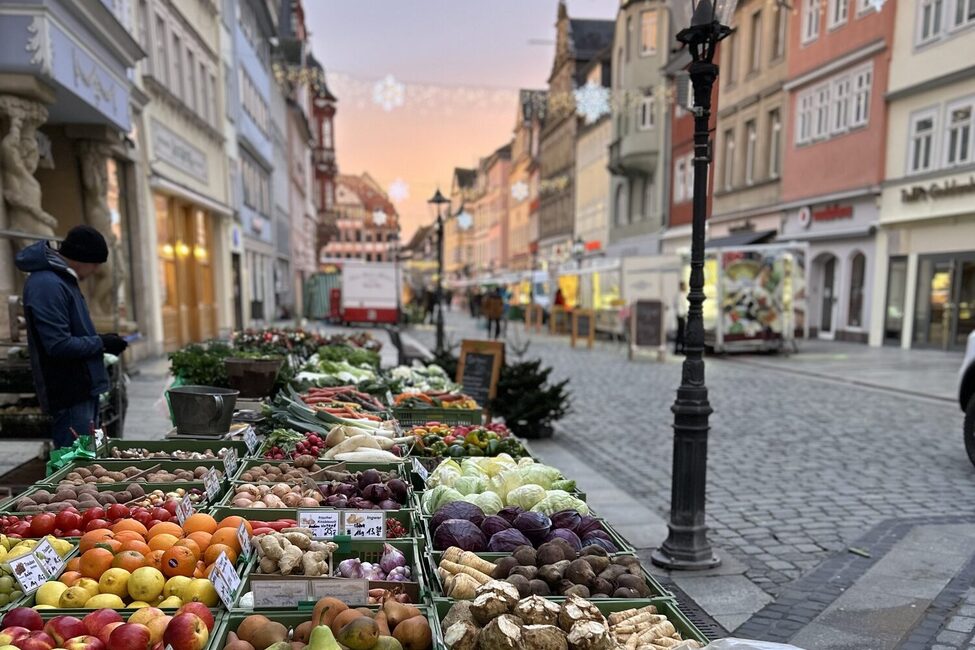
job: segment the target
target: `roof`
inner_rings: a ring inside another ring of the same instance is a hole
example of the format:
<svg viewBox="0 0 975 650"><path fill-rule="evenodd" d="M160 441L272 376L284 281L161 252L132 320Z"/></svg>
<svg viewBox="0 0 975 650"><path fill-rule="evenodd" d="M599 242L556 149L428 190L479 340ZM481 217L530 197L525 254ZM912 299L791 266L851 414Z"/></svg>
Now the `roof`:
<svg viewBox="0 0 975 650"><path fill-rule="evenodd" d="M569 35L571 39L570 45L575 59L587 61L597 57L601 51L612 45L615 29L615 21L611 20L583 19L569 19Z"/></svg>
<svg viewBox="0 0 975 650"><path fill-rule="evenodd" d="M454 168L454 176L460 189L473 188L476 182L477 170L462 168Z"/></svg>
<svg viewBox="0 0 975 650"><path fill-rule="evenodd" d="M346 175L340 174L336 180L337 185L343 186L356 195L366 211L370 213L380 210L391 216L398 215L395 207L385 194L377 187L369 176L365 173L361 176Z"/></svg>
<svg viewBox="0 0 975 650"><path fill-rule="evenodd" d="M409 250L416 250L420 248L425 240L432 235L432 230L434 229L434 225L424 225L417 228L406 247L405 248Z"/></svg>
<svg viewBox="0 0 975 650"><path fill-rule="evenodd" d="M760 231L739 231L731 233L727 236L710 240L706 242L705 248L716 248L735 247L760 243L765 243L772 239L777 232L776 230L764 230Z"/></svg>
<svg viewBox="0 0 975 650"><path fill-rule="evenodd" d="M534 119L538 119L540 123L544 120L547 104L547 91L541 90L535 90L521 89L519 92L519 101L522 117L525 122L530 122Z"/></svg>
<svg viewBox="0 0 975 650"><path fill-rule="evenodd" d="M307 62L308 66L322 71L320 84L316 84L314 88L316 96L332 102L337 102L337 98L333 95L327 85L325 71L323 67L320 63L310 51L307 54Z"/></svg>

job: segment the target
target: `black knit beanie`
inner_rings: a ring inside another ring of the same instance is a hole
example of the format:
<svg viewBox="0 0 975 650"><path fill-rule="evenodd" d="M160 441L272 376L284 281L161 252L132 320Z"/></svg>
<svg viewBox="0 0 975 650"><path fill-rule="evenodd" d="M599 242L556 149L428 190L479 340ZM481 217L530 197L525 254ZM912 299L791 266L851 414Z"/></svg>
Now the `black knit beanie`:
<svg viewBox="0 0 975 650"><path fill-rule="evenodd" d="M106 262L108 258L108 249L106 241L102 234L92 227L87 225L79 225L71 229L61 244L59 251L62 256L76 262L101 264Z"/></svg>

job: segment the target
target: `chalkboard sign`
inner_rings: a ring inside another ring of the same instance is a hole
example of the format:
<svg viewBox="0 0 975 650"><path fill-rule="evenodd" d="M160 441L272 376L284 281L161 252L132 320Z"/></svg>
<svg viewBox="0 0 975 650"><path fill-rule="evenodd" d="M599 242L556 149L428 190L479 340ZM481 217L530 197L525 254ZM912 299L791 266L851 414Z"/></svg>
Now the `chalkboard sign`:
<svg viewBox="0 0 975 650"><path fill-rule="evenodd" d="M631 311L633 332L632 340L634 345L638 347L662 347L665 342L665 337L663 317L664 312L662 302L658 300L638 300Z"/></svg>
<svg viewBox="0 0 975 650"><path fill-rule="evenodd" d="M533 328L536 332L540 332L544 321L544 309L539 305L533 303L526 306L525 319L525 323L526 331L531 331Z"/></svg>
<svg viewBox="0 0 975 650"><path fill-rule="evenodd" d="M550 334L565 334L569 333L570 329L569 315L565 308L557 306L552 306L550 314Z"/></svg>
<svg viewBox="0 0 975 650"><path fill-rule="evenodd" d="M595 335L595 314L593 310L583 309L577 309L572 312L571 346L575 347L577 339L582 338L586 340L588 348L592 348Z"/></svg>
<svg viewBox="0 0 975 650"><path fill-rule="evenodd" d="M475 400L481 408L487 409L490 399L495 396L504 356L504 344L496 341L468 340L463 340L457 373L457 382L462 384L464 392Z"/></svg>

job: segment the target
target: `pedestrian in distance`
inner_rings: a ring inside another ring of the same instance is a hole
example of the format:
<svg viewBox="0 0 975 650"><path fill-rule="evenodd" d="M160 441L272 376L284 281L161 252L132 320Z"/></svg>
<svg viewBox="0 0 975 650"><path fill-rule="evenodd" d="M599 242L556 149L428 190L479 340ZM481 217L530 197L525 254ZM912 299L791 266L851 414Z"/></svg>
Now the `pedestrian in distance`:
<svg viewBox="0 0 975 650"><path fill-rule="evenodd" d="M445 302L446 310L450 313L452 306L453 294L452 290L449 289L445 291Z"/></svg>
<svg viewBox="0 0 975 650"><path fill-rule="evenodd" d="M504 315L504 300L500 288L495 288L484 301L483 308L483 312L487 320L488 330L488 335L495 339L499 339L501 332L501 321Z"/></svg>
<svg viewBox="0 0 975 650"><path fill-rule="evenodd" d="M675 346L674 351L675 355L685 354L685 332L687 312L687 306L686 285L682 280L679 285L679 290L674 299L673 307L676 319Z"/></svg>
<svg viewBox="0 0 975 650"><path fill-rule="evenodd" d="M480 290L475 290L473 295L472 310L472 315L475 319L480 317L482 308L483 296Z"/></svg>
<svg viewBox="0 0 975 650"><path fill-rule="evenodd" d="M431 325L435 323L435 318L434 314L436 303L436 299L437 297L435 292L425 288L424 293L424 322L428 321Z"/></svg>
<svg viewBox="0 0 975 650"><path fill-rule="evenodd" d="M15 262L18 269L29 274L24 287L23 300L28 336L28 346L37 396L43 411L53 417L52 436L55 447L71 446L76 435L89 435L98 424L99 396L110 389L109 377L103 361L104 352L119 356L127 347L127 342L117 334L97 334L79 284L93 275L108 258L108 246L102 234L90 226L82 225L71 229L57 251L45 240L30 245L17 254Z"/></svg>
<svg viewBox="0 0 975 650"><path fill-rule="evenodd" d="M562 288L558 288L555 295L554 301L554 305L561 308L565 309L566 303L564 295L561 289Z"/></svg>

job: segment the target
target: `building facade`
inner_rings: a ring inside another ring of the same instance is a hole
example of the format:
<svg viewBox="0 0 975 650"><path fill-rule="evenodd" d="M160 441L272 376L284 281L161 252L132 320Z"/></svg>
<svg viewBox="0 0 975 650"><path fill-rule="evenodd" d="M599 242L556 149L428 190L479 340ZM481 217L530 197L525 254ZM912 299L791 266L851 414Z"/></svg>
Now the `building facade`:
<svg viewBox="0 0 975 650"><path fill-rule="evenodd" d="M669 56L669 23L666 3L661 0L626 0L621 2L615 25L615 37L612 44L612 88L613 92L612 141L609 151L609 168L613 174L609 190L611 212L609 256L655 255L659 251L667 204L665 189L667 148L667 118L668 114L664 68Z"/></svg>
<svg viewBox="0 0 975 650"><path fill-rule="evenodd" d="M881 186L884 180L887 136L887 111L885 96L892 52L897 3L886 3L879 12L871 3L859 0L809 1L793 16L788 58L789 80L785 83L789 121L781 194L784 210L780 239L808 242L808 314L810 335L866 343L871 323L871 305L876 254L874 243Z"/></svg>
<svg viewBox="0 0 975 650"><path fill-rule="evenodd" d="M873 271L875 277L870 324L870 343L960 350L975 325L975 128L975 69L971 65L975 42L975 10L960 3L920 1L897 6L889 80L887 86L886 180L883 185Z"/></svg>
<svg viewBox="0 0 975 650"><path fill-rule="evenodd" d="M480 269L490 272L507 268L509 219L508 211L510 192L511 146L507 144L495 151L481 163L479 171L483 176L483 193L478 202L475 214L475 222L477 230L482 235L478 240L478 248L475 252L475 260Z"/></svg>
<svg viewBox="0 0 975 650"><path fill-rule="evenodd" d="M339 175L336 184L335 209L337 217L336 223L337 235L326 244L322 258L326 261L340 261L346 259L355 259L380 262L393 261L399 234L398 215L394 206L377 182L366 172L359 176Z"/></svg>
<svg viewBox="0 0 975 650"><path fill-rule="evenodd" d="M540 138L547 98L545 91L531 90L520 90L519 102L511 147L511 165L508 216L508 267L512 270L527 270L533 268L534 260L533 250L537 243L539 196L539 183L540 179L538 160Z"/></svg>
<svg viewBox="0 0 975 650"><path fill-rule="evenodd" d="M613 121L608 113L593 120L584 119L578 128L575 156L575 169L576 189L574 199L574 220L573 241L583 240L587 253L596 254L605 250L609 243L610 229L608 190L610 186L609 151L613 133ZM603 56L598 57L587 65L583 71L588 86L610 89L611 79L610 57L608 48Z"/></svg>
<svg viewBox="0 0 975 650"><path fill-rule="evenodd" d="M444 222L444 266L446 278L459 280L472 276L474 268L473 217L471 210L475 199L477 176L477 169L454 168L449 196L451 209L451 217Z"/></svg>

